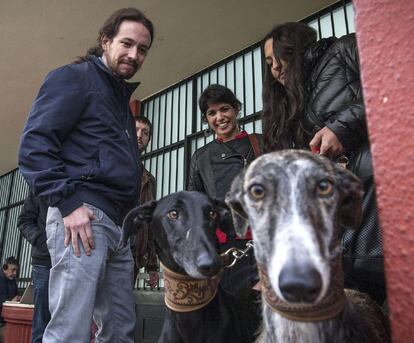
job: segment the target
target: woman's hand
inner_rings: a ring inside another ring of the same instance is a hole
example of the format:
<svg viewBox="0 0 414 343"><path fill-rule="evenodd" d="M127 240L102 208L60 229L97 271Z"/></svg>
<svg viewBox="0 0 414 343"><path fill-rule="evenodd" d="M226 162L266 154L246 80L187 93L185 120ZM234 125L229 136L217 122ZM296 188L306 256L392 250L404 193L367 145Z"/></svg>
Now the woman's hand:
<svg viewBox="0 0 414 343"><path fill-rule="evenodd" d="M342 153L344 149L342 143L338 139L334 132L327 127L325 127L318 131L312 139L309 144L311 151L318 152L322 155L334 156L338 155Z"/></svg>

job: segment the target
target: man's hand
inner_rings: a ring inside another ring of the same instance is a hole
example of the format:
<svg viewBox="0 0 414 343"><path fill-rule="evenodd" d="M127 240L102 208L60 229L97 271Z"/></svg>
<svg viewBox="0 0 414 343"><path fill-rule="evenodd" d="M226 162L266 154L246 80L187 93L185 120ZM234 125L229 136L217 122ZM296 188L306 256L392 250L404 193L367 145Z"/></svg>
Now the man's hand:
<svg viewBox="0 0 414 343"><path fill-rule="evenodd" d="M150 271L149 274L149 279L148 283L151 290L155 288L157 285L159 279L159 275L157 271Z"/></svg>
<svg viewBox="0 0 414 343"><path fill-rule="evenodd" d="M318 131L312 139L309 144L311 151L318 152L322 155L336 156L342 153L344 149L342 143L338 139L334 132L327 127L325 127Z"/></svg>
<svg viewBox="0 0 414 343"><path fill-rule="evenodd" d="M21 300L21 296L17 295L14 297L13 297L11 301L13 301L17 302Z"/></svg>
<svg viewBox="0 0 414 343"><path fill-rule="evenodd" d="M64 245L67 247L72 240L72 245L74 250L74 254L78 257L80 257L80 250L78 244L78 236L79 236L85 251L88 256L91 254L91 249L94 249L94 245L93 234L90 222L90 220L96 219L95 218L93 211L83 205L76 209L70 214L63 218L64 223L65 233Z"/></svg>

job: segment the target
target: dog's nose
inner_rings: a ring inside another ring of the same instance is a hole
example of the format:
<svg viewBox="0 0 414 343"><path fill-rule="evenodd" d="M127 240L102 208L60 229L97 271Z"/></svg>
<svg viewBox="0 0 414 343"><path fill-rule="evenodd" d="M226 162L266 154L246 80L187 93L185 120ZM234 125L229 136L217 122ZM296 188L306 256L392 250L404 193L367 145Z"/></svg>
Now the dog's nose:
<svg viewBox="0 0 414 343"><path fill-rule="evenodd" d="M196 259L196 265L202 275L209 277L216 275L218 273L221 266L220 261L217 255L215 256L211 256L210 254L206 253L200 253Z"/></svg>
<svg viewBox="0 0 414 343"><path fill-rule="evenodd" d="M284 266L279 276L279 288L286 301L293 302L313 302L317 299L322 287L322 279L320 274L311 264L302 264L290 262Z"/></svg>

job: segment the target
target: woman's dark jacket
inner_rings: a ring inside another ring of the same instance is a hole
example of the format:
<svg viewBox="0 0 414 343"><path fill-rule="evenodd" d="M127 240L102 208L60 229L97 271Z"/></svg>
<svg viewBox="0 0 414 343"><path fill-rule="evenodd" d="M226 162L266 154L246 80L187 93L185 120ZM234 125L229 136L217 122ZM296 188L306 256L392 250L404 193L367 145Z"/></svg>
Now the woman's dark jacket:
<svg viewBox="0 0 414 343"><path fill-rule="evenodd" d="M18 219L17 226L23 236L32 246L31 253L33 265L42 265L47 267L51 267L51 261L46 242L47 238L45 229L47 212L48 206L31 192L30 192L24 203L23 208Z"/></svg>
<svg viewBox="0 0 414 343"><path fill-rule="evenodd" d="M189 176L188 189L202 192L214 198L224 200L225 195L230 189L231 183L237 174L255 158L254 150L247 136L240 139L233 140L223 143L215 140L196 150L192 157ZM260 147L261 143L261 135L256 135Z"/></svg>
<svg viewBox="0 0 414 343"><path fill-rule="evenodd" d="M305 53L305 75L310 75L307 85L307 91L308 95L304 112L304 124L311 137L325 125L332 130L344 147L344 153L349 159L349 169L359 176L363 182L365 193L363 207L363 222L358 231L346 231L344 238L344 265L346 276L360 280L364 279L371 282L383 284L382 248L373 181L373 171L364 108L357 47L355 35L351 34L338 39L334 38L322 39L309 48Z"/></svg>
<svg viewBox="0 0 414 343"><path fill-rule="evenodd" d="M225 195L230 189L231 184L236 175L239 173L256 157L252 146L247 135L242 138L235 139L224 143L215 140L196 150L192 157L189 177L188 190L202 192L213 198L224 200ZM229 291L239 293L251 289L257 281L257 271L253 254L241 260L232 268L225 270L222 277L221 286ZM237 239L234 230L233 233L228 234L226 238L226 242L221 242L219 249L222 253L233 246L244 250L246 241ZM263 151L261 135L255 135L258 142L259 151Z"/></svg>
<svg viewBox="0 0 414 343"><path fill-rule="evenodd" d="M363 144L368 141L364 107L360 79L359 63L355 35L347 35L338 39L332 38L320 40L306 51L305 58L305 64L306 70L310 71L310 77L307 84L307 92L308 96L304 112L306 128L314 134L325 126L331 129L336 135L344 147L346 154L356 150Z"/></svg>

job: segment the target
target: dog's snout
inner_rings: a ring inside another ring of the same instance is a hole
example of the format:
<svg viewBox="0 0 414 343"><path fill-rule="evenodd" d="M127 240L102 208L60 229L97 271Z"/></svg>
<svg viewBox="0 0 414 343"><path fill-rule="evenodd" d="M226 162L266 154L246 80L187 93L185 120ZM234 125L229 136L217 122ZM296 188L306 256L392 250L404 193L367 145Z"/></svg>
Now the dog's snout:
<svg viewBox="0 0 414 343"><path fill-rule="evenodd" d="M279 288L284 298L290 302L307 302L307 303L316 301L321 291L322 285L322 279L320 274L316 269L316 268L308 263L304 264L294 263L287 263L283 268L279 276Z"/></svg>
<svg viewBox="0 0 414 343"><path fill-rule="evenodd" d="M216 275L219 271L221 266L220 261L220 260L218 256L219 255L211 256L211 254L205 253L200 253L196 259L196 265L202 275L209 277Z"/></svg>

